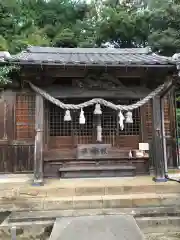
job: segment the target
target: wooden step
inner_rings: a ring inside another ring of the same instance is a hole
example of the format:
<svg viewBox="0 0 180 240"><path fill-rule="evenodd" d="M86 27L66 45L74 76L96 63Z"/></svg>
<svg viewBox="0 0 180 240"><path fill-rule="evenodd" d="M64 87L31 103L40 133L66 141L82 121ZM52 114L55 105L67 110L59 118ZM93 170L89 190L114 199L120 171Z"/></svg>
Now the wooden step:
<svg viewBox="0 0 180 240"><path fill-rule="evenodd" d="M58 170L62 172L69 171L90 171L97 170L95 171L102 170L108 170L106 171L111 170L133 170L137 169L133 166L122 166L112 165L114 166L110 165L111 166L104 165L106 166L103 165L99 166L78 166L62 167Z"/></svg>
<svg viewBox="0 0 180 240"><path fill-rule="evenodd" d="M68 165L70 166L61 166L59 170L61 179L62 178L69 178L96 177L118 177L135 176L136 174L136 168L135 166L127 165L128 166L122 165L97 165L91 166L87 165L79 166L74 166Z"/></svg>
<svg viewBox="0 0 180 240"><path fill-rule="evenodd" d="M105 177L128 176L134 176L135 174L140 175L148 174L149 172L149 164L147 160L145 159L114 159L116 160L108 159L93 160L87 159L89 160L68 159L64 159L62 160L58 160L44 161L44 176L50 178L54 177L57 178L61 177L65 177L65 176L67 172L71 173L75 178L76 176L83 177L101 177L107 176ZM135 167L135 171L133 168L129 169L130 166ZM109 169L108 171L105 166L108 166ZM121 166L126 166L126 167L122 169ZM70 170L70 168L74 171L68 171L68 169ZM81 174L83 173L87 173L85 175ZM103 165L104 169L101 169ZM112 166L111 170L109 167ZM82 170L85 168L87 170ZM91 167L92 165L92 168L88 168ZM64 172L63 170L64 167Z"/></svg>

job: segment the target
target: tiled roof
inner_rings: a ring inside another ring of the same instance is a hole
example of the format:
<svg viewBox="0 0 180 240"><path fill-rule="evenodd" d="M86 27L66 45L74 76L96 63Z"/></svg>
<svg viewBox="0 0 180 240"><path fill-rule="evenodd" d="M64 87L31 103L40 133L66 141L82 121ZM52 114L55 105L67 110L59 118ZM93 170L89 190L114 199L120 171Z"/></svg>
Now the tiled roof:
<svg viewBox="0 0 180 240"><path fill-rule="evenodd" d="M164 65L173 64L171 58L167 57L160 56L152 53L149 48L126 48L122 49L112 48L64 48L42 47L30 47L26 50L12 57L11 61L15 62L19 62L23 64L46 64L69 65L127 65Z"/></svg>
<svg viewBox="0 0 180 240"><path fill-rule="evenodd" d="M126 53L133 54L147 54L151 52L150 48L149 47L145 48L65 48L47 47L43 47L34 46L27 48L27 52L36 53L48 53L73 54L101 54L99 53L105 54L109 53L116 54L128 54Z"/></svg>

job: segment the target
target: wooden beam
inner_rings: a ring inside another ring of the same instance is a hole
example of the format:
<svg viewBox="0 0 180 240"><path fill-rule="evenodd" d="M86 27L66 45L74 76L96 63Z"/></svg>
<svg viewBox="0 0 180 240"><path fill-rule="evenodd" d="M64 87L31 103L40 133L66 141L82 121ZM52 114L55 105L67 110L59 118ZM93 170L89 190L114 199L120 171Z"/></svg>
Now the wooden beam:
<svg viewBox="0 0 180 240"><path fill-rule="evenodd" d="M35 119L35 130L36 130L34 154L34 172L33 185L34 185L38 186L43 184L43 146L44 140L43 142L44 128L44 100L42 96L38 94L36 96L36 100Z"/></svg>
<svg viewBox="0 0 180 240"><path fill-rule="evenodd" d="M155 98L154 96L152 107L153 105L153 133L152 144L153 142L152 152L154 163L155 171L155 175L154 180L157 182L164 182L168 180L165 177L164 161L163 150L163 137L164 137L162 133L162 116L161 112L162 110L161 105L161 101L160 96L156 96Z"/></svg>
<svg viewBox="0 0 180 240"><path fill-rule="evenodd" d="M35 72L35 66L32 66L28 68L24 68L21 73L21 77L23 78L24 77L26 81L28 77L29 78L33 78L32 79L39 76L43 73L44 76L48 78L64 78L68 77L77 78L82 78L86 76L88 74L96 74L96 72L100 72L105 73L112 74L117 77L124 78L138 78L143 77L144 79L144 75L148 72L145 68L118 68L107 68L106 70L98 68L97 69L89 68L84 68L84 69L76 67L68 67L64 68L58 67L45 67L44 65L43 69L39 69Z"/></svg>
<svg viewBox="0 0 180 240"><path fill-rule="evenodd" d="M162 91L161 90L160 96L163 97L166 95L167 95L167 93L171 91L171 90L174 86L174 82L172 81L168 83L167 84Z"/></svg>

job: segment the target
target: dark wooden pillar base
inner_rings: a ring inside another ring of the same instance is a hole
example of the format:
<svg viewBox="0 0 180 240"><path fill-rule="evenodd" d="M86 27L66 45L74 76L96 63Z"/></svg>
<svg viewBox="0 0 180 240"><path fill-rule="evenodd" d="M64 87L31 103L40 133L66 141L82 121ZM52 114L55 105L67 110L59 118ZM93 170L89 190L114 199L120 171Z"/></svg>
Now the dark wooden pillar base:
<svg viewBox="0 0 180 240"><path fill-rule="evenodd" d="M169 180L164 177L163 178L157 177L153 177L153 181L156 182L167 182Z"/></svg>
<svg viewBox="0 0 180 240"><path fill-rule="evenodd" d="M32 186L43 186L44 185L44 181L42 179L41 181L37 180L37 181L34 179L33 178Z"/></svg>

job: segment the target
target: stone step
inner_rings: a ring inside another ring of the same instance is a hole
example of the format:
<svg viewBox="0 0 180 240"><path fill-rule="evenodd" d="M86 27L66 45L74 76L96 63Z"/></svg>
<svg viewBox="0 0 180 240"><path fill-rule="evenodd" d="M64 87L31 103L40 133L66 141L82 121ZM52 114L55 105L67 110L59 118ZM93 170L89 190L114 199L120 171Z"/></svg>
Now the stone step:
<svg viewBox="0 0 180 240"><path fill-rule="evenodd" d="M83 209L91 209L114 208L122 208L145 207L172 206L179 205L180 194L155 194L147 193L145 194L139 194L117 195L112 195L90 196L84 196L62 197L53 197L37 198L39 197L31 198L27 198L19 197L8 199L0 199L0 210L3 211L8 209L10 211L20 211L27 210L25 211L40 210L65 210L76 209L74 210Z"/></svg>
<svg viewBox="0 0 180 240"><path fill-rule="evenodd" d="M44 221L53 221L57 218L61 217L84 216L108 215L118 215L125 214L134 216L138 221L145 220L149 221L149 219L157 217L160 218L166 218L170 219L174 217L180 218L180 204L179 206L167 207L152 207L144 208L140 207L136 208L109 208L103 209L105 208L93 209L84 209L72 210L74 209L68 210L57 210L29 211L19 211L13 212L8 216L8 220L7 223L22 223Z"/></svg>
<svg viewBox="0 0 180 240"><path fill-rule="evenodd" d="M41 198L48 197L58 197L56 198L63 197L84 196L115 195L138 194L142 193L143 194L150 193L163 194L176 193L180 194L180 188L178 183L171 184L169 183L154 183L150 184L140 183L139 185L123 184L122 185L114 183L115 184L108 184L104 185L95 181L94 185L85 184L73 185L74 182L71 183L71 185L66 184L62 184L46 185L38 188L36 187L28 186L28 188L25 186L18 189L17 193L13 193L24 198L29 197L33 197L31 198L37 197ZM8 192L4 191L0 193L0 197L6 197L11 194L10 189Z"/></svg>
<svg viewBox="0 0 180 240"><path fill-rule="evenodd" d="M93 196L75 196L71 198L67 197L68 198L45 198L44 201L44 209L50 209L48 210L59 209L81 209L112 208L121 208L142 207L163 206L170 206L174 205L179 204L179 199L180 195L174 194L155 194L147 193L145 194L137 194L119 195L115 195Z"/></svg>

